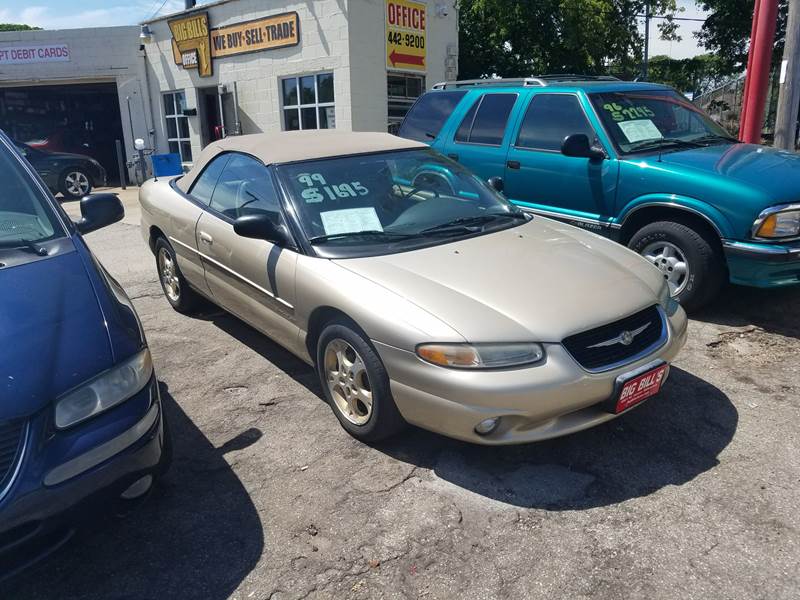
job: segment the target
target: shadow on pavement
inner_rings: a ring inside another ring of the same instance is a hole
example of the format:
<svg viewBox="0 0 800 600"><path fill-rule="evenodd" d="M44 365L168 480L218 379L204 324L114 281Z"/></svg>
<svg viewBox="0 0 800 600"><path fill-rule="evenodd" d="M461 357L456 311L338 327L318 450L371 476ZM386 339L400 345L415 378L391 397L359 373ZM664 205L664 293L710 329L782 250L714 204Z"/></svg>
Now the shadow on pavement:
<svg viewBox="0 0 800 600"><path fill-rule="evenodd" d="M674 366L662 394L620 418L595 428L565 437L524 446L484 447L456 441L419 430L412 430L376 448L402 461L431 469L438 478L479 495L512 505L553 510L578 510L608 505L647 495L667 486L684 484L718 464L717 456L730 442L737 428L738 413L726 395L714 386Z"/></svg>
<svg viewBox="0 0 800 600"><path fill-rule="evenodd" d="M730 285L725 287L720 295L710 306L691 316L700 321L733 327L743 327L754 325L768 332L790 337L800 338L800 287L793 287L773 289L763 289Z"/></svg>
<svg viewBox="0 0 800 600"><path fill-rule="evenodd" d="M11 590L0 593L0 597L48 599L97 598L136 599L184 598L224 599L228 597L255 566L262 553L264 541L261 519L248 493L223 457L226 452L249 446L262 436L258 429L247 429L216 449L182 410L162 382L161 387L162 402L174 439L174 461L170 470L144 503L122 519L111 517L100 518L94 527L82 531L51 558L9 583Z"/></svg>

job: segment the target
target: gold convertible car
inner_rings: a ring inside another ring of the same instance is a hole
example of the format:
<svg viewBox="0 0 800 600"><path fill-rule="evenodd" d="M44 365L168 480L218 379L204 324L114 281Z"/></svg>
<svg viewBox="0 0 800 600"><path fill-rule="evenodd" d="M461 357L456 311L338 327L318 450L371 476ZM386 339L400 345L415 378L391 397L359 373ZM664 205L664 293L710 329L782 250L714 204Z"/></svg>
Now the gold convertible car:
<svg viewBox="0 0 800 600"><path fill-rule="evenodd" d="M483 182L467 170L420 143L380 133L317 131L260 134L228 138L208 145L187 175L145 183L140 190L143 235L155 254L158 273L167 300L177 311L191 313L202 296L234 314L316 368L324 395L347 432L366 442L387 438L409 423L452 437L483 444L530 442L575 432L612 419L658 392L669 373L669 364L686 340L686 314L672 299L661 271L630 250L585 231L521 211L502 198L502 180Z"/></svg>

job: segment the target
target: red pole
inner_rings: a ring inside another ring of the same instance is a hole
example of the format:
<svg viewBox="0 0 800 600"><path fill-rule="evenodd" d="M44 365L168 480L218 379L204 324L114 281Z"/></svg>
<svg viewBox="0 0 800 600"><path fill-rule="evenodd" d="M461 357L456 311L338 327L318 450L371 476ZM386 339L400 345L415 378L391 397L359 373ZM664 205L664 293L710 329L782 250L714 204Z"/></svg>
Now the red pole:
<svg viewBox="0 0 800 600"><path fill-rule="evenodd" d="M748 58L746 72L748 74L752 73L752 64L753 54L752 49L753 45L752 43L756 38L758 18L759 12L760 0L754 0L754 11L751 28L751 44L748 54ZM743 135L744 127L748 105L748 100L750 77L746 77L743 92L743 99L742 108L740 116L740 120L739 139L741 140Z"/></svg>
<svg viewBox="0 0 800 600"><path fill-rule="evenodd" d="M778 4L777 0L757 0L758 4L754 14L754 23L753 27L755 34L751 39L748 62L749 66L745 88L745 101L740 132L740 140L749 143L760 143L769 80L769 76L777 19Z"/></svg>

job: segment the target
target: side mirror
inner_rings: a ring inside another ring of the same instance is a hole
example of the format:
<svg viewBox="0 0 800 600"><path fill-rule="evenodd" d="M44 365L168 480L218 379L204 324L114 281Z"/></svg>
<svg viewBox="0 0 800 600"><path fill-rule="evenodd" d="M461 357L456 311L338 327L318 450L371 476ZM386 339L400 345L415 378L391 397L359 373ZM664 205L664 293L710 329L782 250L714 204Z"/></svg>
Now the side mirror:
<svg viewBox="0 0 800 600"><path fill-rule="evenodd" d="M493 176L488 179L487 182L490 187L496 191L502 193L504 190L504 182L502 178L498 176Z"/></svg>
<svg viewBox="0 0 800 600"><path fill-rule="evenodd" d="M601 160L606 158L606 153L602 148L590 144L588 136L584 134L573 134L566 137L562 142L561 151L565 156L588 158L593 160L597 159Z"/></svg>
<svg viewBox="0 0 800 600"><path fill-rule="evenodd" d="M74 224L82 235L96 230L119 221L124 217L124 209L120 200L116 194L110 193L99 193L85 196L80 203L80 207L82 218Z"/></svg>
<svg viewBox="0 0 800 600"><path fill-rule="evenodd" d="M252 214L239 217L234 222L233 227L236 234L243 237L264 240L280 246L291 245L290 237L284 226L276 226L271 218L265 214Z"/></svg>

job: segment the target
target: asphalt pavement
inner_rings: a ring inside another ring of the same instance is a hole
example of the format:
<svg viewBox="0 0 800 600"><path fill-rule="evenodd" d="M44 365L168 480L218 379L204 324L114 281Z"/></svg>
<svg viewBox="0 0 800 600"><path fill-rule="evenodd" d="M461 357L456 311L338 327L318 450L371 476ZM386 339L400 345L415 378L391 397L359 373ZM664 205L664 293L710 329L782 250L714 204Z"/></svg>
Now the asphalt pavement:
<svg viewBox="0 0 800 600"><path fill-rule="evenodd" d="M800 460L797 453L800 416L800 289L768 291L729 287L716 304L691 319L689 343L677 360L662 394L621 418L591 430L545 443L503 448L476 447L415 429L389 443L369 447L347 436L323 400L312 369L235 318L211 307L199 318L176 314L162 296L153 259L140 234L136 190L122 192L127 213L122 222L86 236L90 247L130 294L142 319L152 349L168 418L174 431L175 457L172 469L143 505L124 518L103 518L36 569L8 584L0 596L17 599L102 599L487 598L680 598L684 599L793 598L800 596ZM78 215L78 203L64 203L70 214Z"/></svg>

